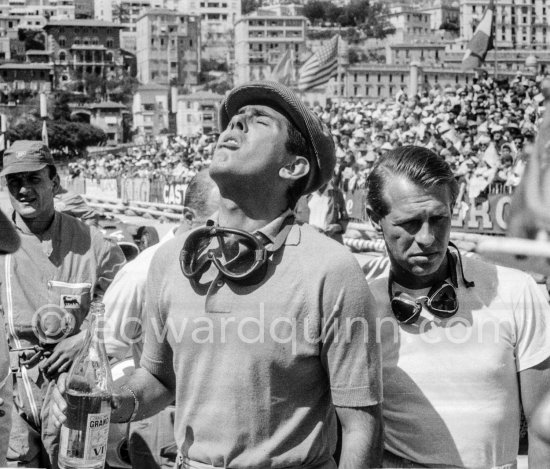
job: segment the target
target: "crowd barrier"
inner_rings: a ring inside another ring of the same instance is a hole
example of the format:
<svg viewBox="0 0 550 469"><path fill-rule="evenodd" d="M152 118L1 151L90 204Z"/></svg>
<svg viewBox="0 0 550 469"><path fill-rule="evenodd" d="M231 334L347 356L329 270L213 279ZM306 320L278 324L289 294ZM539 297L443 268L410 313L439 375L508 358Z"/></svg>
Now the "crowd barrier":
<svg viewBox="0 0 550 469"><path fill-rule="evenodd" d="M146 178L106 178L102 179L72 178L67 176L63 178L62 185L68 189L96 200L102 198L118 201L126 206L136 203L149 203L148 207L141 205L142 209L162 211L170 207L181 207L184 202L185 191L188 186L184 183L160 179L150 180ZM497 183L489 186L483 196L472 199L468 199L462 187L459 197L459 201L455 206L452 222L453 230L480 234L503 235L507 228L507 220L512 196L513 188ZM366 193L364 188L344 193L348 214L353 221L363 222L367 221L366 206Z"/></svg>
<svg viewBox="0 0 550 469"><path fill-rule="evenodd" d="M123 203L136 202L146 202L154 204L162 204L167 205L182 206L184 202L184 196L187 184L160 179L150 180L147 178L104 178L98 179L64 176L61 181L63 187L79 194L95 198L118 199Z"/></svg>

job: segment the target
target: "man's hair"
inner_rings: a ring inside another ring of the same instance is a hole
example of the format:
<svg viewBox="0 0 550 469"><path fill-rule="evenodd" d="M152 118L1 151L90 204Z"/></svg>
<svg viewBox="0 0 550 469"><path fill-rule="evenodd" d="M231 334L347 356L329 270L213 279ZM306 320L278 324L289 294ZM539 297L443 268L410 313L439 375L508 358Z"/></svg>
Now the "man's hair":
<svg viewBox="0 0 550 469"><path fill-rule="evenodd" d="M451 206L455 203L458 192L458 184L450 167L445 160L432 151L424 147L407 145L389 151L384 157L379 159L375 165L367 180L367 202L372 211L380 218L385 217L389 211L384 196L385 184L390 178L403 177L424 188L431 188L435 186L445 186L450 189L451 199Z"/></svg>
<svg viewBox="0 0 550 469"><path fill-rule="evenodd" d="M212 214L212 207L210 204L212 191L218 188L215 183L210 177L208 169L205 169L200 171L191 179L185 192L184 202L184 206L193 210L195 214L197 221L202 221Z"/></svg>
<svg viewBox="0 0 550 469"><path fill-rule="evenodd" d="M310 172L312 169L312 155L310 150L304 137L292 122L287 119L288 124L287 129L288 138L285 147L290 154L304 156L310 163ZM287 195L289 207L294 209L299 199L302 195L310 175L309 173L296 181L289 189Z"/></svg>
<svg viewBox="0 0 550 469"><path fill-rule="evenodd" d="M47 165L49 177L51 181L52 180L58 175L57 169L55 165Z"/></svg>

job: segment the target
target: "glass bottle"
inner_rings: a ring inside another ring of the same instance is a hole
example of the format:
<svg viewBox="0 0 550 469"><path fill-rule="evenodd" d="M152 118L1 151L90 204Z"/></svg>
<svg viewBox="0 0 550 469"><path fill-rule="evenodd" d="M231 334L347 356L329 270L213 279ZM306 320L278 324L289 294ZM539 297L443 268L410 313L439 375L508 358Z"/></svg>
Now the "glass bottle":
<svg viewBox="0 0 550 469"><path fill-rule="evenodd" d="M100 469L104 467L107 450L113 386L111 371L103 340L103 330L105 306L99 302L92 302L90 310L91 322L84 343L69 372L66 383L65 399L67 403L66 420L61 428L59 450L59 468L64 469Z"/></svg>

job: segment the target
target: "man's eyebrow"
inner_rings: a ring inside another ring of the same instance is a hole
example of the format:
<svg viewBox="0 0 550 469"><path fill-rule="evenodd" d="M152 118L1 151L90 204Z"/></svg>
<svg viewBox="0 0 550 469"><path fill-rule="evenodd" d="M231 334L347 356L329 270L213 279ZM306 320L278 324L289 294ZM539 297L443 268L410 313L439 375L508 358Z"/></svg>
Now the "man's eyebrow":
<svg viewBox="0 0 550 469"><path fill-rule="evenodd" d="M243 114L248 113L255 117L261 116L263 117L267 117L273 119L275 119L275 117L266 111L262 109L254 108L248 108L244 107L240 109L239 110L237 114Z"/></svg>

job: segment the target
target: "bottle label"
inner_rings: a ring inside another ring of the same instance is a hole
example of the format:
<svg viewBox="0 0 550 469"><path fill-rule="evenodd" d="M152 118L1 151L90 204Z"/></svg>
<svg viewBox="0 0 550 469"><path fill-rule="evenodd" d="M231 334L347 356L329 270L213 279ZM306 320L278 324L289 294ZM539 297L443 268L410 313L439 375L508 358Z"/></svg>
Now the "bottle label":
<svg viewBox="0 0 550 469"><path fill-rule="evenodd" d="M110 411L104 413L90 414L88 415L85 447L85 459L90 460L103 460L106 455L109 430L110 415Z"/></svg>
<svg viewBox="0 0 550 469"><path fill-rule="evenodd" d="M61 428L60 441L60 454L69 458L76 458L88 461L104 461L106 456L109 432L110 414L110 409L108 412L98 413L90 413L87 417L86 427L84 432L72 430L63 424Z"/></svg>

